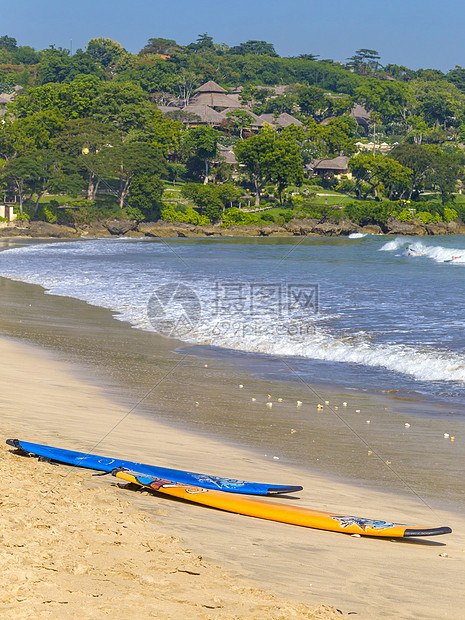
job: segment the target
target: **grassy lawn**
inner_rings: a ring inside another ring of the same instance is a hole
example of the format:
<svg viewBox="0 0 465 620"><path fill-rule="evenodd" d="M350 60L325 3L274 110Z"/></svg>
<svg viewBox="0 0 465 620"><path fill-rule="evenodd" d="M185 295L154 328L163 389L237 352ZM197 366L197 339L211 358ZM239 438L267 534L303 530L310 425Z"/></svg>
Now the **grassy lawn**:
<svg viewBox="0 0 465 620"><path fill-rule="evenodd" d="M61 205L66 204L70 204L74 202L82 201L85 199L82 197L78 197L67 195L48 195L42 197L40 201L41 204L46 204L52 201L57 201Z"/></svg>

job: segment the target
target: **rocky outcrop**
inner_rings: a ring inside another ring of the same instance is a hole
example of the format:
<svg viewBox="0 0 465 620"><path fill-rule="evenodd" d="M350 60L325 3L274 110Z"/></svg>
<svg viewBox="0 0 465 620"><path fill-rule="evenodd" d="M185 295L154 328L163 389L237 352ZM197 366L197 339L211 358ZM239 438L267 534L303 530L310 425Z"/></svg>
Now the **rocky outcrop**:
<svg viewBox="0 0 465 620"><path fill-rule="evenodd" d="M73 227L55 224L39 221L34 221L32 222L24 222L17 226L4 228L0 230L0 236L7 237L21 237L21 236L33 238L77 238L81 236Z"/></svg>
<svg viewBox="0 0 465 620"><path fill-rule="evenodd" d="M141 232L146 236L151 237L177 237L178 235L176 230L176 226L168 222L145 222L139 224L138 229Z"/></svg>
<svg viewBox="0 0 465 620"><path fill-rule="evenodd" d="M363 226L360 230L360 232L374 235L383 234L383 231L379 225L365 225L367 226Z"/></svg>
<svg viewBox="0 0 465 620"><path fill-rule="evenodd" d="M448 233L446 234L456 235L460 235L465 234L465 223L461 221L452 221L447 224Z"/></svg>
<svg viewBox="0 0 465 620"><path fill-rule="evenodd" d="M93 223L79 227L78 231L81 237L107 237L112 236L108 229L101 224L96 222L97 223Z"/></svg>
<svg viewBox="0 0 465 620"><path fill-rule="evenodd" d="M391 217L384 226L372 225L361 227L346 219L342 219L338 222L324 221L314 219L294 220L282 226L272 223L267 223L261 226L253 225L223 227L219 224L202 226L180 222L167 222L163 221L138 223L134 220L110 220L104 223L94 223L77 227L38 222L20 222L0 229L0 237L65 238L123 236L137 238L143 237L166 238L197 238L230 236L243 237L337 236L345 236L355 232L375 234L406 235L456 235L465 234L465 223L457 221L447 223L424 224L418 221L403 222Z"/></svg>
<svg viewBox="0 0 465 620"><path fill-rule="evenodd" d="M432 235L445 235L449 234L449 232L447 224L442 222L440 223L434 223L426 224L426 228L427 234Z"/></svg>
<svg viewBox="0 0 465 620"><path fill-rule="evenodd" d="M426 226L420 222L416 221L403 222L390 216L384 228L384 232L387 234L396 235L405 235L409 236L424 235L428 234Z"/></svg>
<svg viewBox="0 0 465 620"><path fill-rule="evenodd" d="M104 225L111 235L122 235L126 234L129 230L136 230L138 226L137 220L121 220L113 219L105 222Z"/></svg>
<svg viewBox="0 0 465 620"><path fill-rule="evenodd" d="M292 233L287 230L279 225L268 224L261 227L260 226L258 231L260 236L292 236Z"/></svg>

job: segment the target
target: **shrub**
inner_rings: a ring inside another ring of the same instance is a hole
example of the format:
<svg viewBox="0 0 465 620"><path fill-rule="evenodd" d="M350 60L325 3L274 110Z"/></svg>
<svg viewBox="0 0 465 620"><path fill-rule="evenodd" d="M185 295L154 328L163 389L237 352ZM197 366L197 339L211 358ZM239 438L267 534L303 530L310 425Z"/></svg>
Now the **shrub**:
<svg viewBox="0 0 465 620"><path fill-rule="evenodd" d="M412 215L409 210L405 209L402 209L397 215L397 219L403 222L407 222L413 220Z"/></svg>
<svg viewBox="0 0 465 620"><path fill-rule="evenodd" d="M429 212L425 211L421 211L416 213L415 218L416 219L425 224L434 223L441 221L441 219L438 214L433 214Z"/></svg>
<svg viewBox="0 0 465 620"><path fill-rule="evenodd" d="M374 202L369 202L353 201L344 207L344 214L351 220L361 225L376 224L385 223L392 212L392 206L390 203Z"/></svg>
<svg viewBox="0 0 465 620"><path fill-rule="evenodd" d="M184 211L178 211L174 205L166 205L161 211L161 219L166 221L187 223L197 225L207 225L211 223L208 217L199 215L197 211L191 207L186 207Z"/></svg>
<svg viewBox="0 0 465 620"><path fill-rule="evenodd" d="M37 210L35 214L33 214L36 219L50 223L56 223L58 219L59 210L58 212L59 202L56 200L51 200L47 203L40 203Z"/></svg>
<svg viewBox="0 0 465 620"><path fill-rule="evenodd" d="M335 187L335 190L339 192L346 193L355 193L356 189L356 184L353 180L345 179L340 183L340 184Z"/></svg>
<svg viewBox="0 0 465 620"><path fill-rule="evenodd" d="M260 225L261 221L260 215L257 213L246 213L237 208L233 207L234 208L227 209L223 217L223 221L222 226L239 225Z"/></svg>
<svg viewBox="0 0 465 620"><path fill-rule="evenodd" d="M444 213L443 217L445 222L450 222L454 220L458 217L457 211L454 209L447 207L444 208Z"/></svg>

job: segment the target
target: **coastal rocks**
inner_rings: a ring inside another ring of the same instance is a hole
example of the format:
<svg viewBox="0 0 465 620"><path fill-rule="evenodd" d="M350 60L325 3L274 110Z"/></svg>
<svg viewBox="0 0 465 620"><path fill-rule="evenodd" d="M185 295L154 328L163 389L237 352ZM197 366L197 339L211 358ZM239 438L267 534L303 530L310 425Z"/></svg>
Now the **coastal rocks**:
<svg viewBox="0 0 465 620"><path fill-rule="evenodd" d="M78 229L80 236L85 237L109 237L111 234L108 229L101 224L96 222L86 225L84 225Z"/></svg>
<svg viewBox="0 0 465 620"><path fill-rule="evenodd" d="M221 234L221 229L219 225L207 225L202 227L200 232L204 235L208 237L213 236L220 236ZM197 228L196 231L198 230Z"/></svg>
<svg viewBox="0 0 465 620"><path fill-rule="evenodd" d="M142 238L146 236L143 233L136 230L129 230L124 236L124 237L128 238Z"/></svg>
<svg viewBox="0 0 465 620"><path fill-rule="evenodd" d="M145 222L138 225L138 230L148 237L177 237L178 235L176 230L176 226L168 222Z"/></svg>
<svg viewBox="0 0 465 620"><path fill-rule="evenodd" d="M252 225L245 225L243 226L231 226L220 229L220 236L234 236L245 237L260 236L259 227Z"/></svg>
<svg viewBox="0 0 465 620"><path fill-rule="evenodd" d="M260 236L292 236L292 233L278 225L269 224L265 226L260 227L258 232Z"/></svg>
<svg viewBox="0 0 465 620"><path fill-rule="evenodd" d="M136 220L123 220L111 219L103 224L112 235L125 235L128 231L137 229L138 224Z"/></svg>
<svg viewBox="0 0 465 620"><path fill-rule="evenodd" d="M440 222L441 223L436 223L426 224L426 229L428 234L431 235L445 235L449 234L448 226L446 223Z"/></svg>
<svg viewBox="0 0 465 620"><path fill-rule="evenodd" d="M352 222L348 220L341 220L338 222L321 222L316 225L313 232L319 235L330 236L335 236L348 235L355 232L359 232L359 227Z"/></svg>
<svg viewBox="0 0 465 620"><path fill-rule="evenodd" d="M452 221L447 224L447 226L448 234L455 235L460 235L465 234L465 223L461 221Z"/></svg>
<svg viewBox="0 0 465 620"><path fill-rule="evenodd" d="M25 222L13 227L4 228L0 230L0 236L5 237L19 237L42 238L78 238L80 235L73 227L38 221L32 222Z"/></svg>
<svg viewBox="0 0 465 620"><path fill-rule="evenodd" d="M16 237L27 236L27 233L24 228L6 226L8 227L4 227L0 228L0 238L3 237L7 238L8 237Z"/></svg>
<svg viewBox="0 0 465 620"><path fill-rule="evenodd" d="M411 221L407 222L403 222L390 216L385 226L385 233L395 235L408 235L410 236L421 235L419 236L428 234L426 226L418 222Z"/></svg>
<svg viewBox="0 0 465 620"><path fill-rule="evenodd" d="M286 229L291 232L295 235L300 236L304 236L314 234L314 227L318 224L318 220L314 219L309 219L307 220L294 220L286 225Z"/></svg>
<svg viewBox="0 0 465 620"><path fill-rule="evenodd" d="M380 226L376 225L365 225L367 226L363 226L360 230L360 232L370 234L376 235L383 234L383 231Z"/></svg>

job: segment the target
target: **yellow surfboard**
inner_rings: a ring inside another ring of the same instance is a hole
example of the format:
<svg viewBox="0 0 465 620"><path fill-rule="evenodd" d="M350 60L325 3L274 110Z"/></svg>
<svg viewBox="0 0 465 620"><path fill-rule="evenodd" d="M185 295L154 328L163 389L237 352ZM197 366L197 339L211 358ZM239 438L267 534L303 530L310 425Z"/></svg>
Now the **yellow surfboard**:
<svg viewBox="0 0 465 620"><path fill-rule="evenodd" d="M123 469L116 469L111 473L119 478L149 489L185 500L239 514L307 527L351 534L382 537L407 537L430 536L451 533L450 527L420 528L402 524L356 517L348 515L339 515L282 503L270 502L253 497L233 494L226 492L185 485Z"/></svg>

